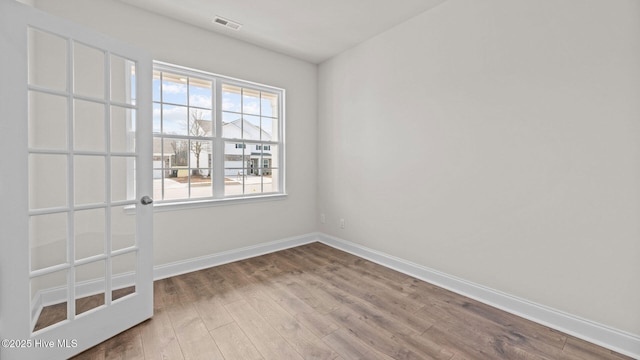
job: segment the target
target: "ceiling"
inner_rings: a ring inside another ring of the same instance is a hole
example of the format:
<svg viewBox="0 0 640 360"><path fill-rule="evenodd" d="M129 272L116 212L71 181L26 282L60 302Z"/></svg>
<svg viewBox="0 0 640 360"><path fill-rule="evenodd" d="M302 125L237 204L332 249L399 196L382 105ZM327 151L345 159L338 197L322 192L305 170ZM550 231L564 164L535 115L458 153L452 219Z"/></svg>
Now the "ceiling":
<svg viewBox="0 0 640 360"><path fill-rule="evenodd" d="M400 23L436 6L446 0L251 0L119 0L128 4L263 47L314 63L319 63ZM212 22L216 15L243 24L238 32Z"/></svg>

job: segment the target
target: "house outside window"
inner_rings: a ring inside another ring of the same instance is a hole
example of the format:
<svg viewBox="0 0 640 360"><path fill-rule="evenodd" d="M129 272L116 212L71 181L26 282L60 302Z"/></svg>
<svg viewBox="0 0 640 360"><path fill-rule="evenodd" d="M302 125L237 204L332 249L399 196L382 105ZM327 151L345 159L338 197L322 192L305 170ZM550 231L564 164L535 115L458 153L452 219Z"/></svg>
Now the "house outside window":
<svg viewBox="0 0 640 360"><path fill-rule="evenodd" d="M158 204L198 202L278 195L284 195L284 127L284 90L163 63L155 63L153 78L153 145L154 197Z"/></svg>

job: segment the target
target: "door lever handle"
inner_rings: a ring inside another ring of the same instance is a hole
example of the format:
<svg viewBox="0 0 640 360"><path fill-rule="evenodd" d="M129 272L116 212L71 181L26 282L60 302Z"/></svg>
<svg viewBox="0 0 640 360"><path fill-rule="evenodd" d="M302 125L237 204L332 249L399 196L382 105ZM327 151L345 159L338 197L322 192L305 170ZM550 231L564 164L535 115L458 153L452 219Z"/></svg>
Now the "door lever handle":
<svg viewBox="0 0 640 360"><path fill-rule="evenodd" d="M153 203L153 199L151 197L144 195L140 200L141 204L144 205L148 205Z"/></svg>

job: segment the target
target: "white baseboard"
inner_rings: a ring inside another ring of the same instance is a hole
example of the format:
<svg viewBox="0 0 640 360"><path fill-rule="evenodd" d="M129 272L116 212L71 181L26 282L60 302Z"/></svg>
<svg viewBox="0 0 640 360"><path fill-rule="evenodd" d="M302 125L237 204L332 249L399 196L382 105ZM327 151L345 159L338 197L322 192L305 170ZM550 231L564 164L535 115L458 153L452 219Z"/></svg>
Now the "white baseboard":
<svg viewBox="0 0 640 360"><path fill-rule="evenodd" d="M587 341L640 360L640 337L635 335L588 320L542 305L446 274L436 270L395 257L348 241L324 234L318 234L318 240L327 245L366 259L379 264L489 305Z"/></svg>
<svg viewBox="0 0 640 360"><path fill-rule="evenodd" d="M154 267L154 280L158 280L191 272L236 261L258 256L314 242L318 241L319 236L318 232L279 240L241 248L176 262L157 266Z"/></svg>
<svg viewBox="0 0 640 360"><path fill-rule="evenodd" d="M619 330L508 294L417 264L335 237L320 233L312 233L298 236L181 261L154 267L154 280L157 280L270 253L281 250L315 242L319 242L363 258L446 289L527 319L634 358L640 359L640 337L636 335ZM62 301L66 301L66 289L54 289L37 294L34 303L33 314L41 311L42 307ZM100 284L88 283L78 291L86 296L100 288ZM124 284L127 280L123 278L118 280L117 284Z"/></svg>
<svg viewBox="0 0 640 360"><path fill-rule="evenodd" d="M232 250L154 267L154 280L157 280L203 269L274 252L318 241L318 233L313 233L305 235L283 239L257 245ZM56 287L38 291L34 296L31 309L32 317L32 330L44 306L45 307L67 301L67 287ZM105 287L104 280L94 280L80 283L76 289L76 297L82 297L89 296L104 292ZM112 288L117 289L127 287L135 283L134 274L124 274L113 278Z"/></svg>

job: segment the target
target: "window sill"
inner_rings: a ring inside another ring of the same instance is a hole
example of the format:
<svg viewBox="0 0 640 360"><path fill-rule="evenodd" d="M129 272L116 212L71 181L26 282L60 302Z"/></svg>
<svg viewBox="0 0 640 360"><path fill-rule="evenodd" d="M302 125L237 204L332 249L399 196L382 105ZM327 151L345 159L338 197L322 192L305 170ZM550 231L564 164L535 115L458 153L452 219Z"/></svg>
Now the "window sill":
<svg viewBox="0 0 640 360"><path fill-rule="evenodd" d="M223 206L261 202L270 201L284 200L288 197L286 193L273 194L256 196L242 196L219 199L193 200L187 201L163 202L153 204L153 208L154 212L159 212L185 210L218 206ZM135 214L135 207L126 208L126 213L131 214Z"/></svg>

